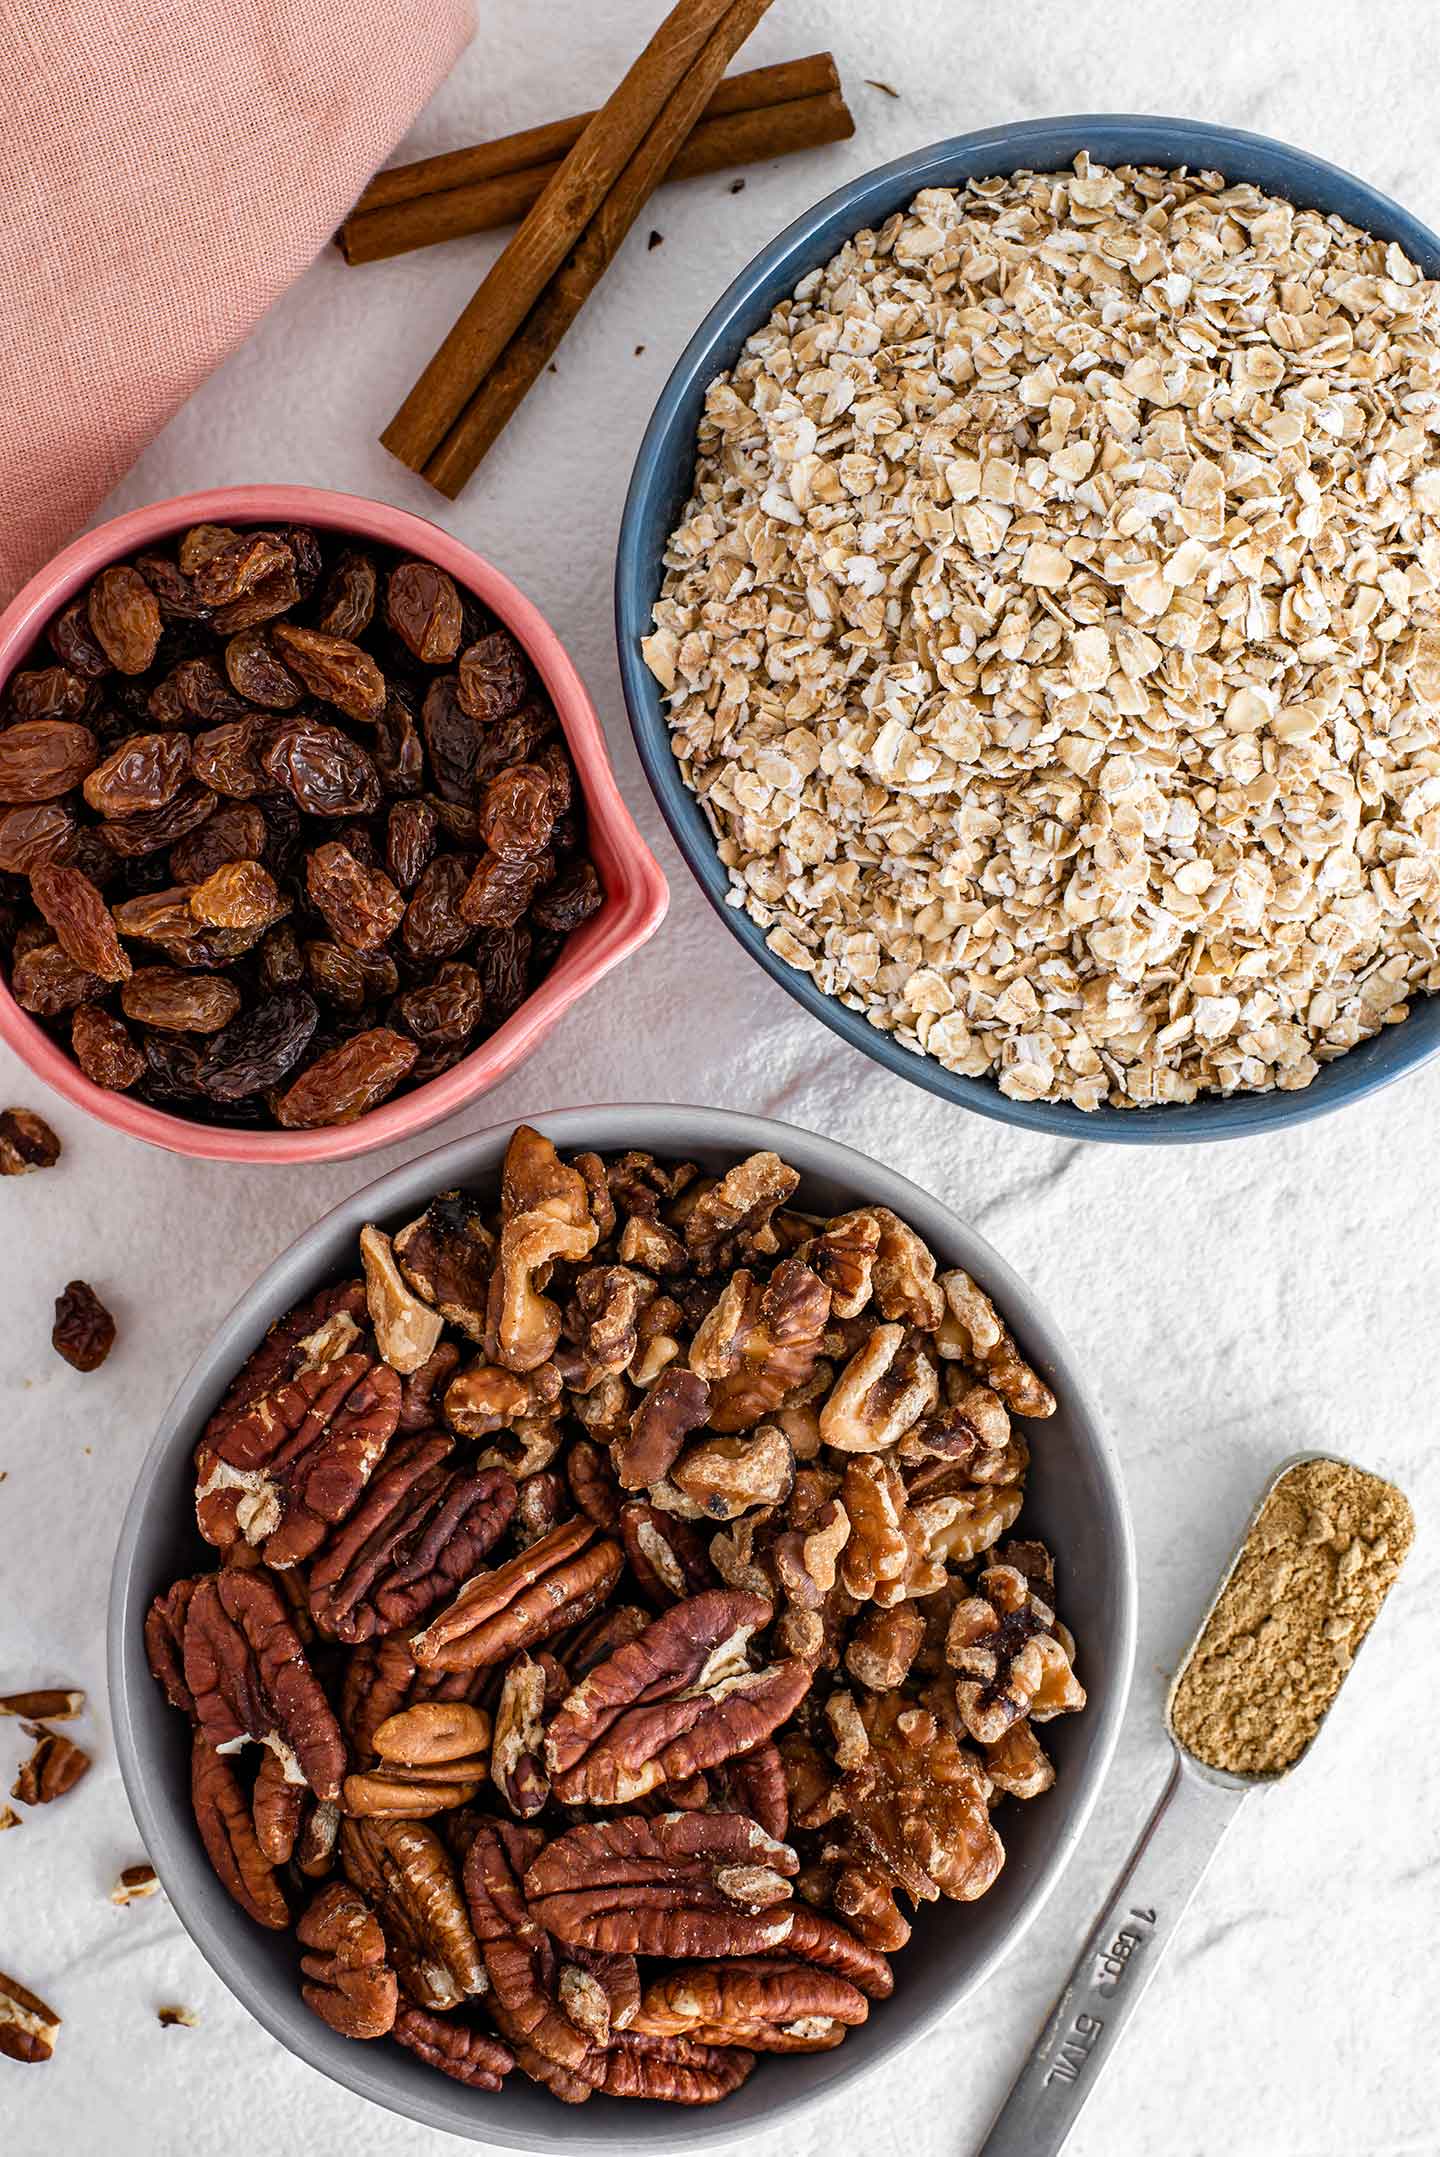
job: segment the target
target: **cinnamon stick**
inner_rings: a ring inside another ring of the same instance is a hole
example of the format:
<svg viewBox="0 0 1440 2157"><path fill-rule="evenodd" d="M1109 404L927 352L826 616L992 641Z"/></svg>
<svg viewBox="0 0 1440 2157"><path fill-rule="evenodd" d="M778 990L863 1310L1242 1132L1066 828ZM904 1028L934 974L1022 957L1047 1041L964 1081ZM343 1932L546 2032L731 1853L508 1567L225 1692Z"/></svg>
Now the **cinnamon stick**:
<svg viewBox="0 0 1440 2157"><path fill-rule="evenodd" d="M385 431L380 440L404 464L418 471L439 451L472 396L653 127L677 87L691 77L719 26L745 21L726 54L727 59L769 4L769 0L679 0L610 98L591 121L484 280ZM708 83L707 95L723 73L724 61Z"/></svg>
<svg viewBox="0 0 1440 2157"><path fill-rule="evenodd" d="M483 143L382 170L373 177L354 206L350 217L553 162L564 156L597 115L591 110ZM841 87L833 56L827 52L730 75L721 82L706 107L706 120L825 94Z"/></svg>
<svg viewBox="0 0 1440 2157"><path fill-rule="evenodd" d="M512 223L523 217L558 168L553 161L351 213L336 238L347 263L360 266ZM703 176L738 165L757 162L849 139L855 123L839 90L701 119L669 168L666 181Z"/></svg>

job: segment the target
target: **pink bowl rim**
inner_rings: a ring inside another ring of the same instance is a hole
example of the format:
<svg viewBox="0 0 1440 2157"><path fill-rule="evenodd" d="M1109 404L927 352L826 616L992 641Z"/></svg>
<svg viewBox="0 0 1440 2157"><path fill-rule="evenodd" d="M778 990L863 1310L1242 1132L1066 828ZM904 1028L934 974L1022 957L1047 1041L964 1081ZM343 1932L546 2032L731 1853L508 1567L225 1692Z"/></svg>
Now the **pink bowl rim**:
<svg viewBox="0 0 1440 2157"><path fill-rule="evenodd" d="M572 1004L653 935L667 912L667 881L618 791L598 714L560 638L532 601L489 561L429 519L372 498L298 485L249 484L196 491L124 512L75 540L29 580L0 617L0 690L58 608L107 563L197 522L274 520L347 531L434 561L483 601L523 644L555 704L584 795L592 845L607 893L603 909L573 938L555 969L498 1031L451 1070L348 1124L307 1131L260 1131L187 1121L91 1083L60 1046L19 1007L0 980L0 1035L27 1067L64 1098L117 1131L187 1157L254 1164L340 1161L413 1137L485 1093L524 1061Z"/></svg>

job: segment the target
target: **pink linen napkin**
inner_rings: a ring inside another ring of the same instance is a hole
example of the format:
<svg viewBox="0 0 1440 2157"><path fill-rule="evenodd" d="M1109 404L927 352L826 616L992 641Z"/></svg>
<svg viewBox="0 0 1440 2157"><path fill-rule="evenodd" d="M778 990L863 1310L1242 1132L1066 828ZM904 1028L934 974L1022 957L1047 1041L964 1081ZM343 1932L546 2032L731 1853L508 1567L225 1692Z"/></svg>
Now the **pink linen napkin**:
<svg viewBox="0 0 1440 2157"><path fill-rule="evenodd" d="M315 255L457 58L474 29L471 0L6 0L0 11L0 596L1 605L76 529L169 418Z"/></svg>

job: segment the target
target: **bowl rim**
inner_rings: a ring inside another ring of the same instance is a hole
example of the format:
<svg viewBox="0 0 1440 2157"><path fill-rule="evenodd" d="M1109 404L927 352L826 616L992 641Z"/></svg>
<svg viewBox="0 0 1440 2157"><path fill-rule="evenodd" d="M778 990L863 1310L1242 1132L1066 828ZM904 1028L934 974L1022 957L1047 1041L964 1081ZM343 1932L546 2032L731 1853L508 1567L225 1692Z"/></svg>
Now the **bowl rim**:
<svg viewBox="0 0 1440 2157"><path fill-rule="evenodd" d="M1334 1113L1440 1056L1440 1006L1419 1026L1420 1011L1326 1064L1304 1090L1203 1096L1192 1103L1083 1111L1071 1103L1012 1101L991 1078L968 1078L897 1041L769 950L763 930L734 901L703 811L680 777L659 689L639 653L655 593L647 563L646 526L678 462L693 470L693 425L684 415L696 393L734 361L730 357L808 270L829 259L849 235L877 224L925 186L956 185L985 174L1063 169L1084 148L1106 163L1167 164L1220 170L1237 183L1248 181L1399 243L1430 277L1440 277L1440 236L1397 202L1344 168L1276 138L1186 118L1103 111L1012 121L944 138L855 176L810 206L753 255L707 312L672 368L641 439L622 512L613 585L621 689L642 766L669 831L701 891L746 951L786 993L852 1047L910 1083L992 1120L1055 1137L1125 1145L1195 1143L1265 1134Z"/></svg>
<svg viewBox="0 0 1440 2157"><path fill-rule="evenodd" d="M310 1289L334 1235L386 1217L453 1183L495 1175L516 1120L510 1118L414 1158L338 1202L272 1261L223 1318L180 1381L141 1464L120 1529L108 1590L106 1666L110 1711L120 1775L145 1848L182 1923L209 1965L252 2016L289 2051L342 2085L407 2118L501 2148L605 2155L616 2142L588 2134L584 2115L558 2114L554 2134L508 2124L502 2110L478 2106L470 2119L455 2110L474 2099L438 2077L433 2099L394 2089L369 2060L369 2048L338 2039L294 1997L276 1998L214 1930L200 1902L209 1867L189 1819L184 1840L173 1834L154 1797L135 1715L136 1701L154 1694L143 1645L143 1620L156 1583L138 1578L139 1546L154 1496L188 1453L199 1422L272 1319ZM1060 1377L1078 1448L1096 1472L1112 1590L1113 1642L1107 1687L1085 1710L1092 1722L1089 1757L1075 1766L1069 1814L1038 1862L1027 1865L1025 1896L1010 1926L959 1983L936 1982L907 2025L871 2056L837 2065L821 2090L779 2090L763 2118L735 2122L720 2105L671 2123L675 2108L652 2108L665 2119L661 2141L672 2150L736 2143L888 2066L991 1977L1032 1925L1070 1862L1109 1773L1129 1697L1136 1651L1138 1575L1133 1528L1120 1458L1072 1348L1043 1304L1004 1257L956 1211L903 1174L838 1141L776 1120L713 1107L627 1102L538 1113L528 1120L561 1147L650 1144L663 1155L683 1146L777 1150L805 1175L829 1177L910 1219L934 1249L958 1251L1013 1318L1029 1352Z"/></svg>
<svg viewBox="0 0 1440 2157"><path fill-rule="evenodd" d="M273 520L346 532L431 559L484 602L517 636L549 692L573 758L607 897L600 911L570 942L556 966L494 1034L445 1072L346 1124L293 1132L193 1122L92 1083L62 1047L17 1004L7 982L0 978L0 1035L26 1066L64 1098L111 1128L187 1157L261 1165L340 1161L417 1135L495 1085L517 1068L575 1002L656 932L668 908L669 885L619 793L597 711L559 635L536 606L495 564L427 518L372 498L312 487L278 483L224 486L178 495L122 513L78 537L29 579L0 617L0 693L58 608L107 563L198 522Z"/></svg>

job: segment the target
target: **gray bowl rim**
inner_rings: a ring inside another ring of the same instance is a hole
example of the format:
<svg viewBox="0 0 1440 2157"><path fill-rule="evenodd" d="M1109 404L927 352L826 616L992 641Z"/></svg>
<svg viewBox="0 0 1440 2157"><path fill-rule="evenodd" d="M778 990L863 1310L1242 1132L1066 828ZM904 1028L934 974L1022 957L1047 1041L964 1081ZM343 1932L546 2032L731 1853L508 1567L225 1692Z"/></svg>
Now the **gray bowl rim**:
<svg viewBox="0 0 1440 2157"><path fill-rule="evenodd" d="M1429 277L1440 277L1440 237L1394 200L1334 163L1270 137L1184 118L1124 113L1091 113L1009 122L943 139L849 180L794 220L752 258L709 310L680 356L661 392L639 447L620 522L614 591L619 668L628 715L642 766L669 830L701 890L751 957L795 1000L852 1047L913 1084L984 1117L1054 1137L1122 1144L1195 1143L1260 1135L1325 1116L1388 1085L1440 1054L1440 999L1418 999L1408 1018L1325 1065L1307 1088L1124 1110L1106 1106L1087 1113L1068 1103L1011 1101L992 1080L965 1077L902 1045L769 951L758 923L728 901L729 884L703 813L679 775L657 685L640 656L640 638L648 632L663 543L689 493L695 429L707 385L734 362L744 342L808 270L827 261L853 233L879 225L923 188L1024 169L1061 171L1083 148L1103 162L1218 169L1233 183L1249 182L1400 244Z"/></svg>
<svg viewBox="0 0 1440 2157"><path fill-rule="evenodd" d="M152 1785L136 1723L136 1703L155 1694L143 1647L143 1618L159 1581L139 1578L140 1547L150 1506L189 1453L200 1422L271 1321L332 1269L324 1250L338 1233L400 1212L441 1189L494 1174L514 1125L513 1118L419 1156L342 1199L274 1260L225 1316L178 1386L140 1468L119 1534L108 1597L107 1680L118 1763L144 1847L178 1916L208 1964L245 2008L286 2049L349 2090L421 2124L499 2148L599 2157L631 2141L677 2150L738 2143L887 2066L990 1977L1038 1916L1078 1846L1111 1764L1131 1688L1137 1629L1137 1569L1132 1525L1119 1458L1070 1346L1021 1277L975 1228L908 1178L835 1140L775 1120L716 1108L627 1103L540 1113L528 1119L560 1146L644 1147L665 1156L696 1147L778 1151L803 1173L845 1182L867 1201L887 1204L912 1223L939 1254L975 1270L1011 1321L1026 1350L1057 1383L1100 1488L1094 1559L1108 1571L1112 1678L1087 1707L1089 1756L1070 1771L1065 1822L1033 1872L1012 1923L962 1981L913 1986L906 2018L867 2057L843 2064L849 2046L819 2057L834 2064L821 2089L789 2088L778 2075L772 2103L762 2116L738 2121L725 2103L680 2117L676 2107L595 2098L580 2111L558 2107L554 2131L533 2131L508 2115L503 2098L489 2102L436 2074L414 2089L394 2087L380 2049L340 2038L304 2007L297 1991L280 1997L249 1968L241 1942L257 1930L217 1889L182 1793L173 1805L162 1805L163 1776ZM203 1909L207 1886L236 1927L234 1946ZM618 2121L614 2132L595 2135L586 2123L601 2110Z"/></svg>

